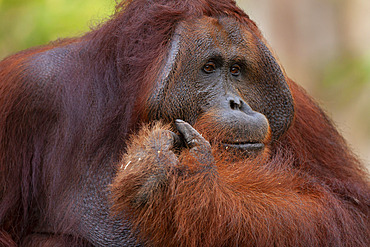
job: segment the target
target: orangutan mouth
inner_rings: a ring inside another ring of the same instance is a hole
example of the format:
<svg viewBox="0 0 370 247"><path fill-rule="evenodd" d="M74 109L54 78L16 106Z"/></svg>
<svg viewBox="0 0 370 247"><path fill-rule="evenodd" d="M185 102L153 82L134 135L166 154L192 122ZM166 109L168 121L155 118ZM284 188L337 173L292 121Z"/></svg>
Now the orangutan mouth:
<svg viewBox="0 0 370 247"><path fill-rule="evenodd" d="M255 142L240 142L236 143L223 143L223 147L224 145L226 149L229 148L233 148L240 149L245 151L256 152L263 150L265 146L263 143Z"/></svg>

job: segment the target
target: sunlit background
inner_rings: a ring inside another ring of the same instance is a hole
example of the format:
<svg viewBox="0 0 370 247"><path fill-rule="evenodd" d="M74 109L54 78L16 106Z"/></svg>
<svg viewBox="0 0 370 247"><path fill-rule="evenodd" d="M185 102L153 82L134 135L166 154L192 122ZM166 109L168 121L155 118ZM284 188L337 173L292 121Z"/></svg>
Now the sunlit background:
<svg viewBox="0 0 370 247"><path fill-rule="evenodd" d="M370 169L370 0L239 0L238 3L250 16L257 23L286 70L288 75L305 88L320 104L330 115L355 152ZM0 0L0 59L17 51L45 43L60 38L81 35L92 27L108 18L114 12L115 0Z"/></svg>

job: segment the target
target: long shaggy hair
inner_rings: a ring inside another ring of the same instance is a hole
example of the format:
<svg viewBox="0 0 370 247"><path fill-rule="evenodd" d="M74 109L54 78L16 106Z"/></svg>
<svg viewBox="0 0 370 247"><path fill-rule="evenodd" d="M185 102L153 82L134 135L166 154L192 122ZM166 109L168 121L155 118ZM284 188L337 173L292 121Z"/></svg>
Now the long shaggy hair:
<svg viewBox="0 0 370 247"><path fill-rule="evenodd" d="M73 202L67 200L63 202L52 200L57 195L66 195L84 182L84 171L88 169L93 171L105 165L113 171L125 148L128 135L136 132L141 123L147 121L148 117L144 103L152 91L176 26L181 21L204 16L216 17L227 16L237 19L263 41L262 35L255 24L232 0L136 0L120 2L112 18L81 37L56 41L42 47L32 48L0 61L0 244L10 246L20 243L48 213L60 208L71 208ZM289 84L295 101L296 116L292 126L284 136L270 147L268 154L253 161L235 161L235 166L230 166L222 152L214 149L221 178L217 182L201 188L209 180L200 174L190 177L171 177L168 193L162 195L163 199L151 205L150 211L136 211L123 201L117 201L117 210L124 209L132 213L133 224L139 227L142 238L153 243L196 246L202 243L216 246L243 243L250 245L266 246L273 240L274 245L339 246L369 246L370 232L369 213L370 197L369 184L363 166L358 162L326 116L308 96L291 80ZM50 90L42 85L34 58L60 48L68 50L70 63L58 66L57 76L61 84ZM51 216L65 223L54 227L55 232L64 233L73 225L65 214ZM135 183L119 174L117 181L127 181L127 188L116 187L117 193L131 198L125 194ZM166 200L174 193L179 196L177 200ZM255 201L247 197L244 191L250 191ZM189 163L187 156L183 154L184 165ZM286 194L285 201L278 196L272 195ZM46 205L47 211L41 211L42 205ZM164 219L155 218L165 215ZM149 219L151 212L155 216Z"/></svg>

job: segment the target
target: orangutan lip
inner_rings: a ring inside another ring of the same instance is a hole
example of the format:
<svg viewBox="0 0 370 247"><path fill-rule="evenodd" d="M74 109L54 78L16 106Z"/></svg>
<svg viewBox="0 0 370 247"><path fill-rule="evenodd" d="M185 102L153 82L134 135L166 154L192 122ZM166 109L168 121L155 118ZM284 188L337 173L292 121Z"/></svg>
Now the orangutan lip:
<svg viewBox="0 0 370 247"><path fill-rule="evenodd" d="M223 143L223 144L226 148L230 147L232 148L241 149L247 151L259 151L263 149L265 145L262 143L243 142L242 142L240 143Z"/></svg>

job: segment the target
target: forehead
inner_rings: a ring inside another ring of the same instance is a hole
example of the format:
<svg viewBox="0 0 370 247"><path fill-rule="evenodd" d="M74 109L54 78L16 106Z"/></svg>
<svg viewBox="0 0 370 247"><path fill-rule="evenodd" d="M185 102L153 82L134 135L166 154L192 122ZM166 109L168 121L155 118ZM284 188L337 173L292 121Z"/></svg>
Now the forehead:
<svg viewBox="0 0 370 247"><path fill-rule="evenodd" d="M214 57L221 57L225 60L243 60L247 61L251 64L254 64L256 59L255 55L259 53L258 45L258 41L254 34L244 25L230 17L224 17L216 18L203 16L202 18L188 20L181 23L177 28L175 34L180 42L179 43L179 48L182 53L192 57L193 62L197 61L201 62Z"/></svg>
<svg viewBox="0 0 370 247"><path fill-rule="evenodd" d="M251 50L255 46L256 40L255 36L243 25L235 19L228 17L212 18L214 17L201 17L203 18L189 20L181 23L176 32L180 37L183 42L183 45L189 49L196 51L199 49L206 50L210 50L221 53L224 55L232 55L232 53L246 54L247 50Z"/></svg>

